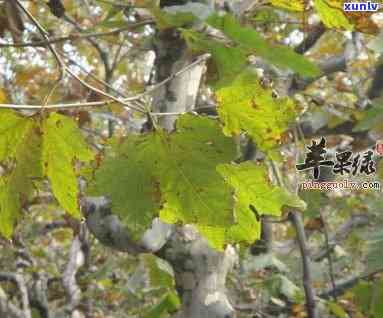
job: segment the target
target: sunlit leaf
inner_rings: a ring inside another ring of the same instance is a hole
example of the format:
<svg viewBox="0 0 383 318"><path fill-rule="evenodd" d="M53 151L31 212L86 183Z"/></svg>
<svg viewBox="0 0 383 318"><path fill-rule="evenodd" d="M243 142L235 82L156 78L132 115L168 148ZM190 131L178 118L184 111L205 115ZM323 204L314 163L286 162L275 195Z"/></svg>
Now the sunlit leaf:
<svg viewBox="0 0 383 318"><path fill-rule="evenodd" d="M271 0L271 4L274 6L279 7L293 11L297 11L302 12L304 8L304 0L290 0L292 1L286 0Z"/></svg>
<svg viewBox="0 0 383 318"><path fill-rule="evenodd" d="M126 225L138 234L143 232L153 217L159 213L162 220L169 223L189 223L205 227L226 226L233 221L232 208L233 204L229 188L215 169L217 164L228 162L236 158L236 148L231 139L222 135L219 125L216 121L203 117L199 118L191 115L183 115L177 122L177 131L170 134L160 131L139 136L131 136L121 145L111 151L116 153L107 158L96 173L95 188L96 193L108 195L111 199L113 211L125 221Z"/></svg>
<svg viewBox="0 0 383 318"><path fill-rule="evenodd" d="M44 137L43 146L43 162L46 176L49 178L53 193L62 207L69 213L75 217L80 218L79 203L78 199L79 193L78 182L74 165L77 160L84 162L88 162L93 160L93 154L84 140L74 120L68 117L53 112L44 123L43 128Z"/></svg>
<svg viewBox="0 0 383 318"><path fill-rule="evenodd" d="M237 135L244 131L255 140L258 146L264 151L269 151L276 147L280 141L282 135L287 128L290 121L294 119L297 113L296 106L292 100L288 98L273 98L271 90L264 89L252 74L247 74L244 76L240 77L230 86L219 89L216 94L218 103L218 113L224 125L223 130L226 135Z"/></svg>
<svg viewBox="0 0 383 318"><path fill-rule="evenodd" d="M327 27L334 28L344 29L349 30L353 30L353 26L346 17L343 12L342 9L343 4L339 1L318 0L314 0L314 5L322 21Z"/></svg>
<svg viewBox="0 0 383 318"><path fill-rule="evenodd" d="M228 236L237 241L246 241L251 243L260 237L260 223L259 216L266 215L280 216L282 212L282 206L289 206L304 210L307 205L298 197L290 193L285 189L271 184L269 180L267 170L265 166L249 162L246 162L239 165L219 165L217 168L218 172L225 178L226 182L232 186L235 192L236 203L235 210L236 225L232 226L229 230Z"/></svg>

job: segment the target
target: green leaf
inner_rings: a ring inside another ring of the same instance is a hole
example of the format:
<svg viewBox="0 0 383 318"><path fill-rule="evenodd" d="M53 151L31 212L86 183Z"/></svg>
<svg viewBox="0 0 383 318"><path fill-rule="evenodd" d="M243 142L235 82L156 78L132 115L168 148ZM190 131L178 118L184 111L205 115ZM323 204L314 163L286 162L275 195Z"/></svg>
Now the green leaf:
<svg viewBox="0 0 383 318"><path fill-rule="evenodd" d="M322 21L327 27L334 28L344 29L349 30L353 30L353 26L342 12L342 5L339 1L329 0L314 0L314 5Z"/></svg>
<svg viewBox="0 0 383 318"><path fill-rule="evenodd" d="M6 110L0 110L0 120L1 124L0 129L0 161L4 161L6 159L14 159L17 152L19 148L25 141L25 135L28 134L31 127L32 122L26 118L19 115L15 112Z"/></svg>
<svg viewBox="0 0 383 318"><path fill-rule="evenodd" d="M39 135L39 127L37 122L32 119L28 119L18 115L15 112L5 111L0 112L0 122L2 122L0 133L0 161L9 163L9 169L4 175L0 177L0 232L5 238L10 238L13 232L13 228L20 215L22 204L28 200L34 188L33 179L42 177L41 154L41 139Z"/></svg>
<svg viewBox="0 0 383 318"><path fill-rule="evenodd" d="M329 204L330 200L326 194L324 192L316 190L302 190L299 194L301 198L305 201L307 205L307 209L305 211L304 216L310 218L315 218L319 216L320 209L325 206Z"/></svg>
<svg viewBox="0 0 383 318"><path fill-rule="evenodd" d="M77 178L74 165L77 160L84 162L88 162L94 159L93 154L84 140L75 122L70 118L53 112L44 122L43 127L44 138L43 139L43 162L46 176L48 177L51 185L53 194L64 209L74 217L80 218L79 203L78 201L79 193Z"/></svg>
<svg viewBox="0 0 383 318"><path fill-rule="evenodd" d="M299 198L269 183L266 169L250 163L234 166L227 164L235 159L236 151L233 142L222 134L218 123L206 117L198 117L188 114L180 117L176 124L176 131L170 134L162 131L136 136L129 136L123 144L115 144L111 153L96 173L94 188L98 194L106 194L111 198L113 211L119 215L128 227L138 228L141 235L158 212L162 220L169 223L195 224L199 230L209 241L212 246L221 250L226 242L252 242L260 236L260 224L251 208L256 209L261 214L281 215L281 208L285 205L302 209L306 206ZM235 203L232 197L235 192Z"/></svg>
<svg viewBox="0 0 383 318"><path fill-rule="evenodd" d="M329 309L336 317L341 318L347 318L348 316L344 309L341 306L334 302L327 302L327 305Z"/></svg>
<svg viewBox="0 0 383 318"><path fill-rule="evenodd" d="M159 173L161 189L164 200L164 205L160 213L160 218L166 222L174 223L178 221L189 223L214 226L224 226L232 223L232 202L229 189L215 169L218 164L228 162L236 158L236 149L232 140L222 135L220 127L217 122L206 117L197 117L190 115L184 115L178 119L176 125L177 133L166 135L160 135L162 144L162 158L157 163L157 169Z"/></svg>
<svg viewBox="0 0 383 318"><path fill-rule="evenodd" d="M143 317L146 318L156 318L169 317L169 314L172 314L176 312L179 308L181 304L178 296L174 291L170 291L165 294L165 295L160 301L159 303L155 305L146 312Z"/></svg>
<svg viewBox="0 0 383 318"><path fill-rule="evenodd" d="M225 16L213 15L206 21L214 27L220 30L240 47L247 51L263 58L272 64L281 67L290 69L303 76L310 77L314 77L320 75L321 71L316 65L308 60L303 56L294 52L291 48L285 46L269 44L258 32L251 28L247 27L242 27L233 16L226 14Z"/></svg>
<svg viewBox="0 0 383 318"><path fill-rule="evenodd" d="M80 217L78 205L78 198L79 192L74 168L75 160L88 161L93 159L92 153L88 148L79 131L76 124L73 120L61 115L53 113L46 119L41 122L34 117L27 118L10 111L1 111L0 116L1 125L0 134L0 161L6 164L7 172L0 179L0 213L1 217L0 228L0 233L7 237L12 235L13 227L19 216L22 206L34 192L34 180L47 176L51 184L53 193L61 205L69 212L75 216Z"/></svg>
<svg viewBox="0 0 383 318"><path fill-rule="evenodd" d="M373 294L371 308L370 312L374 318L383 317L383 300L382 302L383 296L383 278L380 278L380 280L376 281L374 285L373 292Z"/></svg>
<svg viewBox="0 0 383 318"><path fill-rule="evenodd" d="M248 133L262 150L268 152L277 146L290 121L294 119L297 113L295 104L290 98L282 98L276 99L272 97L272 92L261 87L253 75L246 74L246 76L241 76L230 86L222 88L217 91L218 113L224 125L223 130L226 135L237 135L244 131Z"/></svg>
<svg viewBox="0 0 383 318"><path fill-rule="evenodd" d="M356 304L360 306L361 310L366 313L369 311L372 295L372 288L371 284L364 281L360 281L356 286L351 289L351 291L355 294L355 298Z"/></svg>
<svg viewBox="0 0 383 318"><path fill-rule="evenodd" d="M97 24L98 27L122 27L126 26L128 22L127 22L122 9L118 7L113 6L109 12L104 20Z"/></svg>
<svg viewBox="0 0 383 318"><path fill-rule="evenodd" d="M173 272L169 264L163 260L157 257L152 254L141 254L140 259L143 263L146 270L147 270L149 281L150 286L156 288L175 288L174 276Z"/></svg>
<svg viewBox="0 0 383 318"><path fill-rule="evenodd" d="M383 229L381 224L379 229L374 233L369 236L368 241L368 245L367 264L368 270L371 272L382 269L383 267L383 256L381 252L383 248Z"/></svg>
<svg viewBox="0 0 383 318"><path fill-rule="evenodd" d="M135 235L141 235L155 215L159 213L162 220L168 223L175 223L179 222L193 224L206 230L208 234L212 232L214 227L225 227L233 222L233 202L229 187L215 169L218 164L229 162L236 157L236 148L232 140L224 136L218 123L206 117L197 117L189 114L182 116L178 119L175 132L169 134L161 131L138 136L129 136L123 144L114 147L114 152L104 162L96 173L93 188L97 194L108 195L111 199L113 212L120 216L128 227L136 231ZM216 242L216 246L221 246L225 243L221 240Z"/></svg>
<svg viewBox="0 0 383 318"><path fill-rule="evenodd" d="M266 167L262 165L257 165L251 162L245 162L238 165L233 165L223 164L217 166L217 170L231 187L232 186L235 192L236 203L235 208L235 216L237 224L230 228L228 236L231 240L240 241L244 241L251 243L260 237L260 223L257 215L267 215L280 216L282 212L282 206L294 207L302 210L306 208L306 204L295 195L280 187L272 185L269 180Z"/></svg>
<svg viewBox="0 0 383 318"><path fill-rule="evenodd" d="M214 83L216 88L228 85L242 72L243 72L247 65L247 58L246 51L237 47L231 47L219 42L208 38L202 34L194 31L186 30L182 31L183 36L191 49L198 52L210 52L216 73L213 77L210 71L209 77L209 81Z"/></svg>
<svg viewBox="0 0 383 318"><path fill-rule="evenodd" d="M139 237L150 225L154 217L158 214L162 201L158 180L154 171L155 161L162 159L157 155L161 148L160 141L157 136L151 134L144 136L140 136L130 135L123 144L114 146L116 153L108 156L101 166L96 172L96 182L87 190L93 195L107 195L111 200L113 212L120 217L130 230L134 236Z"/></svg>
<svg viewBox="0 0 383 318"><path fill-rule="evenodd" d="M355 303L360 306L363 312L368 315L368 317L374 318L378 318L382 317L383 313L383 301L382 303L383 295L383 278L381 278L373 283L361 282L351 290L355 293Z"/></svg>
<svg viewBox="0 0 383 318"><path fill-rule="evenodd" d="M158 27L163 30L165 29L172 28L176 28L185 26L193 24L196 20L196 18L193 14L189 12L185 12L169 13L162 10L156 7L151 10L156 20L157 24Z"/></svg>
<svg viewBox="0 0 383 318"><path fill-rule="evenodd" d="M363 113L363 117L357 124L353 129L354 132L358 132L367 130L371 130L371 129L380 125L383 119L383 104L378 104L380 105L375 105L371 108L367 110Z"/></svg>

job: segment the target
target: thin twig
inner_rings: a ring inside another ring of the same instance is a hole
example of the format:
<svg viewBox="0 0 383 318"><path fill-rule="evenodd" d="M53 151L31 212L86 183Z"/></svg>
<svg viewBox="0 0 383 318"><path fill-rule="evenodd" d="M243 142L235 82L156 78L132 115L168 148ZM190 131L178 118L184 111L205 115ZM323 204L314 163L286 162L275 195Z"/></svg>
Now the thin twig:
<svg viewBox="0 0 383 318"><path fill-rule="evenodd" d="M20 8L28 17L33 23L37 28L42 36L45 40L45 41L49 42L49 37L47 32L34 17L23 5L20 1L21 0L15 0L16 3ZM48 43L47 44L47 45L49 49L55 58L60 71L60 80L63 76L65 71L65 64L57 52L52 44Z"/></svg>
<svg viewBox="0 0 383 318"><path fill-rule="evenodd" d="M329 272L332 288L334 291L336 288L336 286L334 274L333 264L331 252L328 252L326 256L327 256L328 264L329 268ZM329 237L328 233L328 229L327 224L320 208L319 209L319 213L323 226L323 233L324 233L326 249L329 251L330 251ZM336 300L336 295L334 295L334 300Z"/></svg>
<svg viewBox="0 0 383 318"><path fill-rule="evenodd" d="M78 63L74 60L67 56L67 54L64 54L60 53L60 55L67 59L69 62L69 63L74 65L79 68L82 72L97 82L103 85L110 90L114 92L122 97L126 98L127 96L122 92L116 89L111 85L95 75L91 72L88 72L82 65Z"/></svg>
<svg viewBox="0 0 383 318"><path fill-rule="evenodd" d="M120 61L119 60L120 55L123 47L125 43L125 36L119 45L119 47L118 47L112 62L111 69L111 70L113 73L115 69Z"/></svg>
<svg viewBox="0 0 383 318"><path fill-rule="evenodd" d="M143 113L145 113L146 112L142 109L132 105L124 100L122 99L117 98L97 88L86 82L71 70L68 68L66 68L67 72L73 77L79 81L83 86L95 92L108 98L133 110Z"/></svg>
<svg viewBox="0 0 383 318"><path fill-rule="evenodd" d="M43 106L46 106L52 96L54 92L57 88L61 81L61 79L58 79L53 85L49 92L44 99L43 104Z"/></svg>
<svg viewBox="0 0 383 318"><path fill-rule="evenodd" d="M171 75L162 81L154 85L143 93L136 96L136 99L140 99L145 96L150 94L174 79L175 78L188 71L195 66L207 60L211 57L211 54L207 53L206 53L196 58L196 60L195 61L189 64L180 70Z"/></svg>
<svg viewBox="0 0 383 318"><path fill-rule="evenodd" d="M50 44L54 44L67 41L71 41L98 37L109 36L121 33L122 32L136 28L145 25L152 24L155 22L152 20L144 20L146 21L141 21L137 23L130 24L125 27L103 32L99 32L80 34L73 34L65 36L58 37L37 41L18 43L0 43L0 47L4 48L7 47L14 47L18 48L29 47L44 47Z"/></svg>
<svg viewBox="0 0 383 318"><path fill-rule="evenodd" d="M193 62L167 78L161 82L153 86L144 92L134 96L121 99L114 98L102 101L88 102L68 103L45 105L35 105L25 104L21 105L9 104L0 104L0 108L15 109L33 110L33 109L37 110L42 108L49 109L73 108L82 107L98 107L107 105L117 101L119 103L121 103L132 109L135 109L128 103L131 102L140 100L143 98L152 93L173 79L179 76L193 67L198 64L207 60L210 56L210 54L204 54L199 57ZM145 112L141 108L139 112ZM155 112L151 115L157 115Z"/></svg>
<svg viewBox="0 0 383 318"><path fill-rule="evenodd" d="M48 43L47 43L48 47L54 56L60 69L60 77L61 79L66 71L69 74L78 81L85 87L118 103L128 107L139 112L144 113L144 110L136 107L101 90L84 81L68 67L67 67L62 59L59 54L51 43ZM47 32L34 17L20 2L19 0L15 0L18 5L29 18L38 29L41 34L47 42L49 42L49 37L47 34ZM39 108L47 108L46 105L43 105Z"/></svg>

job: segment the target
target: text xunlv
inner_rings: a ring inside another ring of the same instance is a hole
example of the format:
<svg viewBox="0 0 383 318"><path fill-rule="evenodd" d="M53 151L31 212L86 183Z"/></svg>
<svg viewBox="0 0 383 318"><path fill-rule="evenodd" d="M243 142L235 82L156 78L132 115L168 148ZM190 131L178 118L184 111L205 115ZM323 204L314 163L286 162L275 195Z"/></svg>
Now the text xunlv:
<svg viewBox="0 0 383 318"><path fill-rule="evenodd" d="M379 10L381 4L369 1L367 2L345 2L343 8L344 11L349 12L356 12L354 11L361 12L374 12Z"/></svg>

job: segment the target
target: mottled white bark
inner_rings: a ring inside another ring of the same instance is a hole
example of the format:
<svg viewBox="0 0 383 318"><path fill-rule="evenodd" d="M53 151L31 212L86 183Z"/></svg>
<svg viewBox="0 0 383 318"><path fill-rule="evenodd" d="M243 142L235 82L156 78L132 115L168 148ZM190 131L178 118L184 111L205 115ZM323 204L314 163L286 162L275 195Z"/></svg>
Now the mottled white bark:
<svg viewBox="0 0 383 318"><path fill-rule="evenodd" d="M227 297L225 284L227 275L232 268L237 259L236 251L229 245L223 253L212 249L204 238L191 226L185 226L178 229L168 242L167 247L160 255L172 265L175 273L176 287L178 292L182 299L182 308L173 318L225 318L234 317L235 313Z"/></svg>

